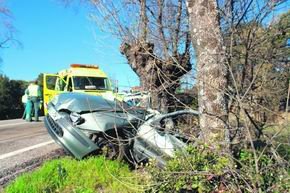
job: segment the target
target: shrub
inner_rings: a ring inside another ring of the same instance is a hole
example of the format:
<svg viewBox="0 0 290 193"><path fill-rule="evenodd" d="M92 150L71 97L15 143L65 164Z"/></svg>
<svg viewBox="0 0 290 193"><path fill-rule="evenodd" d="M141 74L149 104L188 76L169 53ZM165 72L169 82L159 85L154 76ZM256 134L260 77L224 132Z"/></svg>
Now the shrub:
<svg viewBox="0 0 290 193"><path fill-rule="evenodd" d="M238 152L236 158L216 153L205 146L196 146L198 147L189 146L185 152L178 152L174 158L168 162L167 166L163 169L159 168L155 168L153 162L147 167L152 176L153 185L150 192L204 192L260 192L286 192L290 189L289 166L287 163L277 161L268 149L256 150L256 154L258 155L258 160L255 161L254 152L250 149L243 149Z"/></svg>
<svg viewBox="0 0 290 193"><path fill-rule="evenodd" d="M208 192L212 190L217 189L220 184L220 177L223 176L229 163L229 159L217 155L213 153L209 149L204 146L195 147L189 146L185 152L178 152L174 158L168 162L167 166L163 169L154 167L154 163L149 165L149 172L151 173L154 186L152 187L151 192Z"/></svg>
<svg viewBox="0 0 290 193"><path fill-rule="evenodd" d="M286 192L290 189L290 172L288 163L281 161L276 160L272 152L265 148L262 150L256 150L257 158L256 162L254 156L254 152L248 149L244 149L240 151L238 159L236 161L237 165L237 169L234 176L238 183L236 184L239 188L248 192L258 191L259 189L263 192L275 192L279 193Z"/></svg>

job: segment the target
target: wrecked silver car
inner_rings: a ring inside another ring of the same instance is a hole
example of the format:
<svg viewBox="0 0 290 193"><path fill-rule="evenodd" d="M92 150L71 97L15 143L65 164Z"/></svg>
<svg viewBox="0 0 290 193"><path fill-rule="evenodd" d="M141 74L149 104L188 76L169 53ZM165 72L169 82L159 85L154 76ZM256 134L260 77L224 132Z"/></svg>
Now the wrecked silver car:
<svg viewBox="0 0 290 193"><path fill-rule="evenodd" d="M62 93L54 98L48 105L48 113L45 119L45 125L52 138L68 152L75 157L79 159L89 155L102 153L111 159L125 159L136 164L149 159L156 159L160 165L164 165L167 159L173 156L174 152L179 149L183 149L186 145L188 139L172 129L174 125L173 117L186 114L194 116L198 115L198 112L190 110L185 110L167 114L161 114L156 111L142 109L128 106L127 104L114 101L110 101L98 96L76 93Z"/></svg>

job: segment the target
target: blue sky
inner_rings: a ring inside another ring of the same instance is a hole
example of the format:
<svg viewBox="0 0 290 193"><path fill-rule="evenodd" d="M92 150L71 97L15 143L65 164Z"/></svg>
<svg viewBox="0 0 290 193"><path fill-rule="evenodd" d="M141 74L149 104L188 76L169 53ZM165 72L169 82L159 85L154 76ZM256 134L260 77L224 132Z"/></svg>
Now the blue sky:
<svg viewBox="0 0 290 193"><path fill-rule="evenodd" d="M135 86L139 84L138 78L126 62L126 60L119 52L120 41L106 33L99 31L93 21L89 20L87 8L78 8L74 7L66 8L56 0L10 0L6 2L8 7L11 11L13 16L12 22L17 31L15 38L21 42L22 46L15 46L1 51L1 56L3 60L0 69L3 74L7 75L10 79L27 80L35 79L39 73L55 73L60 70L67 68L71 63L92 64L97 64L113 79L117 79L120 86Z"/></svg>

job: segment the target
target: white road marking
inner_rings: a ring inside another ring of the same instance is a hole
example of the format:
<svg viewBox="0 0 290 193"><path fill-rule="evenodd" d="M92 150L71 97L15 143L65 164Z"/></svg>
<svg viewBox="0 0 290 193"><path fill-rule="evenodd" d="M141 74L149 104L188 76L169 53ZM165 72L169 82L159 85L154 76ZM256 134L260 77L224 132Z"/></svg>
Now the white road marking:
<svg viewBox="0 0 290 193"><path fill-rule="evenodd" d="M0 156L0 160L14 156L30 150L34 149L47 145L54 143L54 141L52 140L38 144L28 147L21 149L8 153L1 155Z"/></svg>
<svg viewBox="0 0 290 193"><path fill-rule="evenodd" d="M28 122L22 119L11 119L9 120L0 120L0 128L3 127L8 126L19 125L23 124L36 123L34 122ZM40 119L38 120L43 121L44 119L44 117L42 116L38 118Z"/></svg>
<svg viewBox="0 0 290 193"><path fill-rule="evenodd" d="M23 121L23 119L21 118L17 118L19 119L12 119L4 120L0 120L0 123L3 123L8 122L6 123L11 122L16 122Z"/></svg>
<svg viewBox="0 0 290 193"><path fill-rule="evenodd" d="M8 124L0 125L0 127L12 126L15 125L28 124L28 122L22 122L20 123L12 123Z"/></svg>

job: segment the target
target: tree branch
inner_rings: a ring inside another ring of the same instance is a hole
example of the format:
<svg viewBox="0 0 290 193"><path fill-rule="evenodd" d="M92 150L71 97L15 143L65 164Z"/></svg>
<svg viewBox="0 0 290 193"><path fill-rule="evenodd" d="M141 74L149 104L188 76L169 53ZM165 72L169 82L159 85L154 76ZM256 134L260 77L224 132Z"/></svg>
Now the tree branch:
<svg viewBox="0 0 290 193"><path fill-rule="evenodd" d="M165 58L168 58L168 44L167 44L164 32L163 25L163 14L164 0L159 0L157 1L158 7L158 15L157 22L159 34L161 38L161 41L163 45L163 54Z"/></svg>
<svg viewBox="0 0 290 193"><path fill-rule="evenodd" d="M178 3L178 8L176 18L176 26L173 37L173 56L176 56L178 51L178 44L179 40L178 36L180 31L181 20L182 10L182 0L179 0Z"/></svg>

